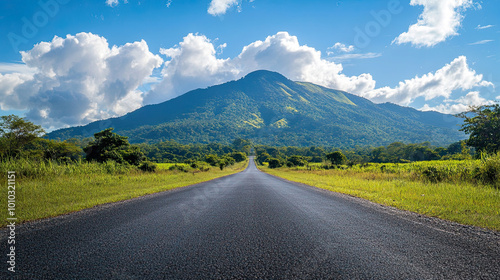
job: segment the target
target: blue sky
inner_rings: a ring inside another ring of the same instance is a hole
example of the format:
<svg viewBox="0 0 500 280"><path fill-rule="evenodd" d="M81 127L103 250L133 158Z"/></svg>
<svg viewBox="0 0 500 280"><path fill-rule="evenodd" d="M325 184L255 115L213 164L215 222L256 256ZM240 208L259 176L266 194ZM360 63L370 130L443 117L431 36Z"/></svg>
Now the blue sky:
<svg viewBox="0 0 500 280"><path fill-rule="evenodd" d="M94 120L122 115L143 105L165 101L197 87L204 87L239 78L254 70L263 69L278 71L293 80L307 81L357 94L376 102L389 102L424 110L435 110L446 113L459 113L470 105L491 104L500 98L499 85L500 1L446 0L388 0L380 1L346 0L341 1L245 0L140 0L104 0L88 1L66 0L47 0L33 1L19 0L0 2L0 115L15 113L24 116L50 130L62 127L85 124Z"/></svg>

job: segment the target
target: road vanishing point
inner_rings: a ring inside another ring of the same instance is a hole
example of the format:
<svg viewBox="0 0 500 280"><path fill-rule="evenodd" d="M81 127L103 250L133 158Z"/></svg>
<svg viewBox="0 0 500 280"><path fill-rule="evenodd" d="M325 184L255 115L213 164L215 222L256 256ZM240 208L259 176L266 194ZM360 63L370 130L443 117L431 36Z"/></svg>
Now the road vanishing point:
<svg viewBox="0 0 500 280"><path fill-rule="evenodd" d="M252 160L247 169L239 173L203 183L113 204L109 204L67 215L23 224L16 229L16 273L10 273L4 260L0 273L0 279L254 279L500 279L500 233L431 218L383 206L359 199L280 179L259 171ZM7 252L6 230L2 229L1 252ZM5 253L2 259L7 260Z"/></svg>

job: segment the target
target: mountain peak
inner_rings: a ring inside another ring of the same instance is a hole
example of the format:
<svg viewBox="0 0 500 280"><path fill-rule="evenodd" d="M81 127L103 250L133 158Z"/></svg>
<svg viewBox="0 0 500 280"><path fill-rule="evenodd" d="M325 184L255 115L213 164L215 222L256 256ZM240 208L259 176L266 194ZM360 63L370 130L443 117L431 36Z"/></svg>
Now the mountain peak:
<svg viewBox="0 0 500 280"><path fill-rule="evenodd" d="M250 73L241 79L206 88L192 91L178 97L156 105L148 105L122 117L95 122L86 126L63 129L49 133L49 139L68 139L74 137L89 137L105 128L113 127L117 133L129 137L129 141L133 143L173 140L183 143L207 143L212 142L229 143L237 138L251 139L254 143L293 146L330 146L343 147L387 145L392 142L416 143L432 140L434 144L447 144L460 140L463 136L456 128L456 123L450 122L448 116L437 113L422 112L395 105L390 106L375 104L366 99L344 92L330 89L310 83L295 82L276 72L261 70Z"/></svg>
<svg viewBox="0 0 500 280"><path fill-rule="evenodd" d="M267 70L256 70L246 75L243 79L246 80L261 80L263 79L269 81L275 80L278 81L290 81L286 77L281 74L280 73Z"/></svg>

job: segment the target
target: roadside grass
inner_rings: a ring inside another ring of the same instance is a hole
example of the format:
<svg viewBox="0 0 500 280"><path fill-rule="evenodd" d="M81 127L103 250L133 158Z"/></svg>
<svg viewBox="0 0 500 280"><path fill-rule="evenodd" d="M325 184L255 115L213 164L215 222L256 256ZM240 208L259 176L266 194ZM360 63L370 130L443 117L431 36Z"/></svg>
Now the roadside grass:
<svg viewBox="0 0 500 280"><path fill-rule="evenodd" d="M307 170L303 168L284 168L270 169L266 167L258 167L263 171L276 176L324 189L363 198L381 204L391 206L429 216L448 220L468 225L472 225L500 231L500 190L491 185L462 181L455 179L434 181L422 176L415 170L421 167L437 166L438 170L445 169L443 162L426 162L419 165L411 164L373 164L364 168L317 170ZM462 165L475 164L470 162L459 162L450 165L460 165L456 170L463 170ZM455 167L445 167L450 170Z"/></svg>
<svg viewBox="0 0 500 280"><path fill-rule="evenodd" d="M154 173L143 172L134 167L128 167L109 162L103 164L82 162L70 164L43 163L36 163L25 161L0 162L0 170L3 175L2 182L3 186L0 197L0 204L5 206L0 215L0 226L5 226L7 222L7 171L16 171L16 207L15 211L18 223L55 216L93 207L97 205L125 200L149 194L160 192L211 180L220 177L236 173L245 169L248 164L248 160L225 168L221 170L214 167L205 172L170 170L166 168L160 168Z"/></svg>

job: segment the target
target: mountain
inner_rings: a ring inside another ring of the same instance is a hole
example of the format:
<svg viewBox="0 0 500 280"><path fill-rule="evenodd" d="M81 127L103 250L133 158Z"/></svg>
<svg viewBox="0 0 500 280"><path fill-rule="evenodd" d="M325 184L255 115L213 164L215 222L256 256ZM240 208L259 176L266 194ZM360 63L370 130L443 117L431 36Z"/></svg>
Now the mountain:
<svg viewBox="0 0 500 280"><path fill-rule="evenodd" d="M464 138L464 134L458 131L461 120L452 116L435 112L425 112L388 103L376 104L364 98L345 92L326 88L311 83L290 81L279 73L261 70L249 74L242 79L207 88L190 91L178 97L159 104L145 106L122 117L98 121L82 126L62 129L51 132L48 137L52 139L61 139L91 137L94 133L112 126L118 134L128 136L131 143L146 142L155 142L163 140L175 140L182 143L202 143L215 142L228 143L237 138L248 138L259 144L304 146L316 145L344 147L385 145L397 141L412 143L428 141L436 145L445 145Z"/></svg>

